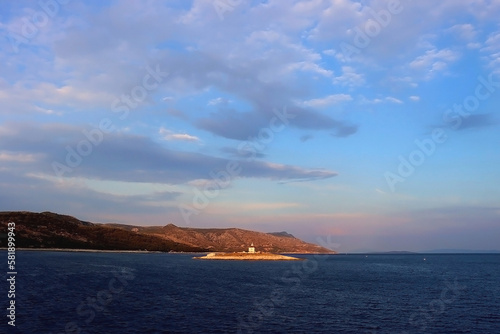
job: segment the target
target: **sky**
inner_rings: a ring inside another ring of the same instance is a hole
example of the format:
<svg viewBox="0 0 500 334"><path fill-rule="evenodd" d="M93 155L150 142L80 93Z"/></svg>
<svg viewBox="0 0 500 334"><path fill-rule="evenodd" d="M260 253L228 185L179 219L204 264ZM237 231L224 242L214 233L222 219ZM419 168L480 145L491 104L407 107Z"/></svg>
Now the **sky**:
<svg viewBox="0 0 500 334"><path fill-rule="evenodd" d="M265 232L286 231L308 242L322 243L340 252L445 249L500 249L500 23L500 1L496 0L386 0L222 0L110 1L43 0L39 1L2 1L0 13L0 211L51 211L94 222L192 227L235 227Z"/></svg>

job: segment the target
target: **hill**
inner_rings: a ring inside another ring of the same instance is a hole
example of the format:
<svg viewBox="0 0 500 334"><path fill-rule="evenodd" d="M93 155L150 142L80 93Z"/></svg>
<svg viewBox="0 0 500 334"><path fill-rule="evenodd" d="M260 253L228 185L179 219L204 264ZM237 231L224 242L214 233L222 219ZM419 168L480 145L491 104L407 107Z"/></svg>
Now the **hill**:
<svg viewBox="0 0 500 334"><path fill-rule="evenodd" d="M16 248L52 248L75 249L122 250L176 251L184 251L188 252L205 251L203 248L190 246L153 236L133 233L124 229L111 227L78 220L74 217L47 212L38 213L28 212L0 212L0 224L2 231L7 231L7 222L15 222L16 240ZM0 240L0 247L6 247L6 240L5 235Z"/></svg>
<svg viewBox="0 0 500 334"><path fill-rule="evenodd" d="M255 246L257 251L280 253L335 253L335 252L317 245L307 243L285 232L271 234L234 228L218 229L182 228L172 224L164 226L139 226L119 224L98 224L79 220L74 217L47 212L38 213L28 212L0 212L0 225L3 231L7 231L7 222L16 222L16 247L33 248L93 249L106 250L134 250L200 252L208 251L217 252L230 252L246 250L252 242ZM6 247L6 239L4 233L0 239L0 247Z"/></svg>
<svg viewBox="0 0 500 334"><path fill-rule="evenodd" d="M213 252L234 252L246 250L252 242L255 246L257 251L276 253L334 253L333 251L311 243L307 243L285 232L280 232L278 235L235 228L212 228L208 229L204 228L182 228L173 224L169 224L163 227L157 226L149 227L126 225L118 225L110 224L106 226L115 226L139 233L155 236L194 247L200 247Z"/></svg>

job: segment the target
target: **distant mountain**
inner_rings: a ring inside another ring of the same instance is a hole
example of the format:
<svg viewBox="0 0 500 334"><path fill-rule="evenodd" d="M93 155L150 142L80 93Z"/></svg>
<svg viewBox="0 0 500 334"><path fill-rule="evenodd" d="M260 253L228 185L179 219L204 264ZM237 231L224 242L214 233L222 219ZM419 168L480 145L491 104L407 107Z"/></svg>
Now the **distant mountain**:
<svg viewBox="0 0 500 334"><path fill-rule="evenodd" d="M368 254L380 255L380 254L397 255L415 254L419 254L415 252L405 251L387 251L385 252L371 252Z"/></svg>
<svg viewBox="0 0 500 334"><path fill-rule="evenodd" d="M192 252L217 251L226 252L247 250L249 245L253 243L257 251L280 253L336 253L328 249L302 241L285 232L271 233L264 233L234 228L218 229L180 228L172 224L164 226L151 226L147 227L119 224L98 224L79 220L74 217L48 212L37 213L29 212L0 212L0 226L3 231L7 231L7 222L16 222L16 247L23 248L53 248L76 249L121 250L138 250ZM6 247L7 236L3 233L0 237L0 247Z"/></svg>
<svg viewBox="0 0 500 334"><path fill-rule="evenodd" d="M280 232L274 232L268 233L268 234L280 237L286 237L295 238L295 236L284 231Z"/></svg>
<svg viewBox="0 0 500 334"><path fill-rule="evenodd" d="M427 250L419 252L421 253L426 253L445 254L496 254L500 253L500 250L480 250L460 249L435 249L433 250Z"/></svg>

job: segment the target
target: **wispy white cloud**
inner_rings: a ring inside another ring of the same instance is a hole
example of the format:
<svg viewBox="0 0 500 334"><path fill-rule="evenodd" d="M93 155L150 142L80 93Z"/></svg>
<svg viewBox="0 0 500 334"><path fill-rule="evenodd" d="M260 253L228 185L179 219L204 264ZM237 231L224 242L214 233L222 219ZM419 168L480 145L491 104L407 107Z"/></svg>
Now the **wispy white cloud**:
<svg viewBox="0 0 500 334"><path fill-rule="evenodd" d="M454 35L461 40L465 42L471 42L475 41L478 35L478 33L476 29L472 24L468 23L464 24L457 24L446 30L448 32Z"/></svg>
<svg viewBox="0 0 500 334"><path fill-rule="evenodd" d="M212 99L208 102L209 107L210 106L221 105L226 105L232 102L232 101L225 98L219 97L218 98Z"/></svg>
<svg viewBox="0 0 500 334"><path fill-rule="evenodd" d="M389 102L399 104L403 104L403 101L400 100L396 98L392 97L386 97L385 100Z"/></svg>
<svg viewBox="0 0 500 334"><path fill-rule="evenodd" d="M313 99L305 101L302 103L306 106L318 108L328 107L329 106L343 102L350 101L354 100L353 99L349 94L332 94L322 98Z"/></svg>
<svg viewBox="0 0 500 334"><path fill-rule="evenodd" d="M460 55L461 54L456 51L449 49L433 49L431 50L427 50L424 55L419 56L409 63L410 68L417 71L425 73L425 78L428 79L432 78L437 72L441 72L447 69L449 65L459 59Z"/></svg>
<svg viewBox="0 0 500 334"><path fill-rule="evenodd" d="M352 87L361 86L366 82L363 74L356 73L356 71L353 67L349 66L343 66L342 69L342 75L335 77L334 76L333 82L334 84L338 84L344 86Z"/></svg>
<svg viewBox="0 0 500 334"><path fill-rule="evenodd" d="M375 104L388 103L401 104L405 103L401 100L394 97L389 96L384 98L379 98L369 99L365 97L362 97L360 101L363 104Z"/></svg>
<svg viewBox="0 0 500 334"><path fill-rule="evenodd" d="M180 141L197 142L201 140L198 137L184 133L175 133L172 131L161 127L159 131L159 133L165 140L170 141Z"/></svg>
<svg viewBox="0 0 500 334"><path fill-rule="evenodd" d="M416 102L420 101L420 96L417 96L413 95L409 97L410 100Z"/></svg>
<svg viewBox="0 0 500 334"><path fill-rule="evenodd" d="M486 61L487 65L490 69L500 73L500 30L497 31L490 33L487 38L483 46L480 51L484 56L484 60Z"/></svg>
<svg viewBox="0 0 500 334"><path fill-rule="evenodd" d="M5 162L13 162L28 163L36 161L39 158L40 154L28 154L13 152L4 151L0 151L0 161Z"/></svg>

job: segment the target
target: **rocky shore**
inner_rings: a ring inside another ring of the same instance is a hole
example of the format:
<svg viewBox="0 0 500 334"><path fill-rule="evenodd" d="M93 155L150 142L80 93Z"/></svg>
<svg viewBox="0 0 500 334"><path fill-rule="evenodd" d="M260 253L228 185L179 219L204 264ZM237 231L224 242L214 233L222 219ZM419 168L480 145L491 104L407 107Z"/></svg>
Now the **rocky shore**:
<svg viewBox="0 0 500 334"><path fill-rule="evenodd" d="M193 259L210 260L236 260L271 261L280 261L284 260L286 261L293 260L297 261L298 260L303 260L305 259L288 256L278 254L266 253L256 253L236 252L234 253L209 253L205 256L199 257L193 257Z"/></svg>
<svg viewBox="0 0 500 334"><path fill-rule="evenodd" d="M78 252L101 253L162 253L157 251L137 250L111 250L89 249L81 249L59 248L16 248L17 251L37 251L60 252ZM7 248L1 247L0 250L7 250Z"/></svg>

